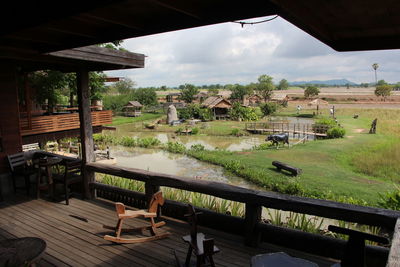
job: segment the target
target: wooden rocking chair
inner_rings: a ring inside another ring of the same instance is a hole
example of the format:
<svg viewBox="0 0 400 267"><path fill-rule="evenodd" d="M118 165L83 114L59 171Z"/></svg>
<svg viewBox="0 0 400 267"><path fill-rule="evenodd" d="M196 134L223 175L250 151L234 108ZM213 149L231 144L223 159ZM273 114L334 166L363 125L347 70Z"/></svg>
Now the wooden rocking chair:
<svg viewBox="0 0 400 267"><path fill-rule="evenodd" d="M152 196L149 206L149 210L136 210L138 211L130 210L126 210L124 204L119 202L115 203L118 219L117 225L115 227L103 225L104 228L114 230L116 235L116 236L105 235L103 239L118 243L137 243L155 240L161 239L166 237L170 235L170 232L159 233L157 229L166 223L163 221L155 223L154 219L157 215L158 206L162 206L164 203L161 190ZM131 218L136 218L139 217L150 218L150 225L141 227L131 228L122 228L123 220ZM151 235L147 237L129 238L121 238L121 232L128 232L139 231L143 232L145 230L149 230Z"/></svg>

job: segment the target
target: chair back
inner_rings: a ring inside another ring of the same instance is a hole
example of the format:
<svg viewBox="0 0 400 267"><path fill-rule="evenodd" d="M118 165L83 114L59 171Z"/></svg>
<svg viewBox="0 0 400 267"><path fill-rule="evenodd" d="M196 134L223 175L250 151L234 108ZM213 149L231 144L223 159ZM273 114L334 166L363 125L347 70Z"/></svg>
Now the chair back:
<svg viewBox="0 0 400 267"><path fill-rule="evenodd" d="M82 164L80 160L77 160L73 161L66 161L65 164L65 174L66 178L70 175L81 175L82 168Z"/></svg>
<svg viewBox="0 0 400 267"><path fill-rule="evenodd" d="M148 212L153 213L157 213L158 207L163 205L165 201L162 195L162 191L159 191L152 195L149 205Z"/></svg>
<svg viewBox="0 0 400 267"><path fill-rule="evenodd" d="M188 217L188 221L190 226L190 233L192 240L197 240L197 222L198 220L197 215L202 213L200 212L196 212L194 206L190 204L188 204L188 211L189 213L184 216ZM196 243L198 242L193 242Z"/></svg>
<svg viewBox="0 0 400 267"><path fill-rule="evenodd" d="M120 202L116 202L115 205L118 216L119 215L125 214L125 206L124 204Z"/></svg>
<svg viewBox="0 0 400 267"><path fill-rule="evenodd" d="M12 173L13 172L14 172L16 168L22 168L25 166L26 162L26 160L23 152L19 152L21 153L18 153L10 155L7 156L9 165Z"/></svg>

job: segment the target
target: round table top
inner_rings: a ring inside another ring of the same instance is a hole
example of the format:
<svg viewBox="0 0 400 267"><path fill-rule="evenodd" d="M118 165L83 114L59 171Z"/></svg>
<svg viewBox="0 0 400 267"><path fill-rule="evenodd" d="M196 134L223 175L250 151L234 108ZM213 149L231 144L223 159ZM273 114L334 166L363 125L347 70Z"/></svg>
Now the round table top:
<svg viewBox="0 0 400 267"><path fill-rule="evenodd" d="M34 237L26 237L24 238L8 239L0 241L0 266L28 266L34 262L41 257L44 252L46 248L46 243L43 239Z"/></svg>
<svg viewBox="0 0 400 267"><path fill-rule="evenodd" d="M283 252L278 252L276 253L261 254L259 255L253 256L251 260L251 267L279 267L283 266L288 267L318 267L318 265L317 264L307 260L299 258L289 256L289 255Z"/></svg>
<svg viewBox="0 0 400 267"><path fill-rule="evenodd" d="M57 157L45 157L47 158L43 158L39 159L39 166L41 166L41 167L54 165L59 163L63 160L61 158Z"/></svg>

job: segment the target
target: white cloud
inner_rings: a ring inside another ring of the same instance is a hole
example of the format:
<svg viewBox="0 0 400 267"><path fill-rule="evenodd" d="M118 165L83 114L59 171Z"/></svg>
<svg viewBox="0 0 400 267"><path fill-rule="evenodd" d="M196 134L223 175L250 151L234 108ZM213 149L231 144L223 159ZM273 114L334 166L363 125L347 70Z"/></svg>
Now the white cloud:
<svg viewBox="0 0 400 267"><path fill-rule="evenodd" d="M110 72L110 75L126 76L136 81L139 87L168 85L172 86L187 83L192 83L198 85L216 83L243 83L255 82L259 75L266 74L273 76L276 82L283 78L290 81L345 78L355 82L370 82L374 80L373 71L371 65L375 62L379 63L378 78L391 82L400 81L399 73L400 69L400 55L399 50L339 53L282 19L279 18L270 22L251 26L246 24L243 29L239 24L227 23L131 39L126 40L122 45L129 50L147 55L145 69L138 69Z"/></svg>

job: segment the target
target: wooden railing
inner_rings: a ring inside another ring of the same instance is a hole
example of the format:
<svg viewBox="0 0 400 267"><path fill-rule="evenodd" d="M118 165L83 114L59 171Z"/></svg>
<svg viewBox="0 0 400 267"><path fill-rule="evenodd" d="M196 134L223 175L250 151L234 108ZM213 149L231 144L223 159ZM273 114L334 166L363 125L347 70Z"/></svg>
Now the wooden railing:
<svg viewBox="0 0 400 267"><path fill-rule="evenodd" d="M328 135L326 134L330 127L326 125L309 124L299 123L274 122L273 122L255 122L251 123L245 123L245 130L255 133L285 133L298 134L309 135L320 136L324 137Z"/></svg>
<svg viewBox="0 0 400 267"><path fill-rule="evenodd" d="M79 113L71 113L69 114L62 114L56 115L40 116L32 117L32 124L30 130L28 127L28 122L27 118L20 118L21 135L24 136L38 134L54 132L74 129L78 129L80 126L79 117ZM92 126L99 126L112 123L112 111L106 110L108 111L95 111L91 112L92 116Z"/></svg>
<svg viewBox="0 0 400 267"><path fill-rule="evenodd" d="M247 245L257 245L260 239L274 244L326 257L340 258L345 246L345 241L325 236L313 234L263 223L261 219L262 207L270 208L318 216L369 225L378 226L392 233L397 221L400 216L400 212L371 207L359 206L324 200L293 196L266 191L259 191L242 188L218 182L199 180L129 168L125 168L89 162L86 166L87 171L102 173L145 182L145 193L136 192L95 182L91 184L91 188L96 191L97 196L114 201L120 201L138 208L144 208L149 197L163 186L201 193L229 200L245 203L245 217L241 218L219 213L202 208L203 214L200 220L200 224L223 231L244 235L244 240ZM389 249L375 246L367 246L367 260L375 263L371 266L384 266L388 257ZM168 200L162 210L163 214L183 220L186 212L186 205L182 203ZM391 242L399 247L399 240ZM400 239L400 235L396 235L396 239Z"/></svg>

